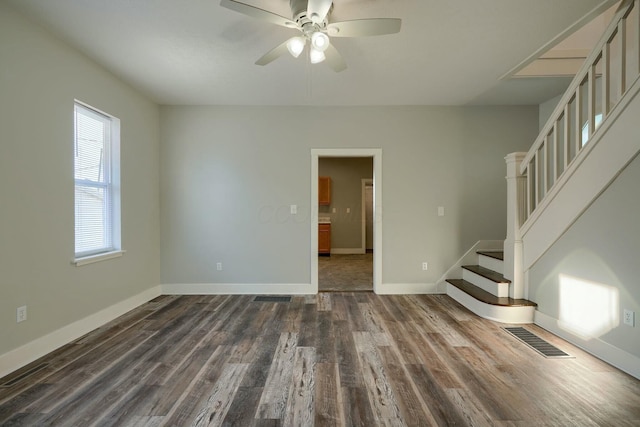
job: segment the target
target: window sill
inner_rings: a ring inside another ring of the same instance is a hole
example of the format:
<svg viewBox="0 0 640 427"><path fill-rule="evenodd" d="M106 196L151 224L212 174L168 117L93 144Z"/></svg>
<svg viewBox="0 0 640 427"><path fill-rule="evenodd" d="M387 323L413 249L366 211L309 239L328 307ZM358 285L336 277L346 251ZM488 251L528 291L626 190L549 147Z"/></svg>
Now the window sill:
<svg viewBox="0 0 640 427"><path fill-rule="evenodd" d="M72 261L72 264L77 267L85 265L119 257L123 256L123 254L127 251L123 250L118 250L100 254L77 258Z"/></svg>

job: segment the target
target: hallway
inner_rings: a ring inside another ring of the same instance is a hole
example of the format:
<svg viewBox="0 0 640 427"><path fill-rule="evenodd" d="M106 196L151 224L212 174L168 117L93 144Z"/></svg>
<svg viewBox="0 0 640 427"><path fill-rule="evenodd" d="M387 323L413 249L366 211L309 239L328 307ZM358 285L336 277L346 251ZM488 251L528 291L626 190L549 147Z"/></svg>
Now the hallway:
<svg viewBox="0 0 640 427"><path fill-rule="evenodd" d="M318 288L319 292L326 291L373 291L373 253L368 253L364 254L336 254L329 256L321 256L318 260Z"/></svg>

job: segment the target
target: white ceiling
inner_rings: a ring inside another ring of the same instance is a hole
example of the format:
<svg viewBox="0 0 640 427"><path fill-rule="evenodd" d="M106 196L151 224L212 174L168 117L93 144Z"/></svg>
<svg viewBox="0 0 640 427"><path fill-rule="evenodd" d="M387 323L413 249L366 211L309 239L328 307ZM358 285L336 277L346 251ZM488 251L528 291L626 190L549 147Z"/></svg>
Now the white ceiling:
<svg viewBox="0 0 640 427"><path fill-rule="evenodd" d="M296 31L252 19L221 7L218 0L4 0L161 104L194 105L461 105L538 104L562 92L569 81L565 78L540 78L500 80L503 75L588 13L610 1L592 0L335 0L331 21L379 17L402 18L402 28L399 34L366 38L335 38L331 41L347 61L348 70L336 74L323 64L311 65L303 58L283 57L264 67L253 65L260 56L293 35ZM288 0L243 0L248 4L285 16L290 16Z"/></svg>

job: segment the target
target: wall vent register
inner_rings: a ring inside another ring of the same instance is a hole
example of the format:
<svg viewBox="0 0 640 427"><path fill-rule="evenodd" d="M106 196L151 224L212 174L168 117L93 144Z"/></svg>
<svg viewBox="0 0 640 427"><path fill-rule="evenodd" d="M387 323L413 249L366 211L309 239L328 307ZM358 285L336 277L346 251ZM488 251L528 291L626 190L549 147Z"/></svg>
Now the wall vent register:
<svg viewBox="0 0 640 427"><path fill-rule="evenodd" d="M559 349L526 329L522 327L505 327L504 329L511 334L545 357L550 358L571 358L573 357Z"/></svg>

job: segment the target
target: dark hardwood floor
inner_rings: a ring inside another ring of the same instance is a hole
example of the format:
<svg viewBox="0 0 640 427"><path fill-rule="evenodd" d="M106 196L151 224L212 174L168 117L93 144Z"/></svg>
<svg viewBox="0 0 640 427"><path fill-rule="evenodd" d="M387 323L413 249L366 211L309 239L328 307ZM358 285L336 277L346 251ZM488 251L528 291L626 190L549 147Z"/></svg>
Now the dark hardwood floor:
<svg viewBox="0 0 640 427"><path fill-rule="evenodd" d="M640 382L533 325L525 327L575 357L570 359L546 359L507 333L501 325L475 317L447 296L380 296L362 293L322 293L316 296L294 296L290 302L254 302L252 296L162 296L1 380L3 384L33 367L42 367L32 375L0 390L0 425L123 426L381 426L640 426Z"/></svg>

